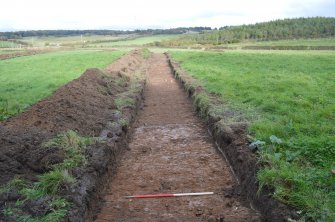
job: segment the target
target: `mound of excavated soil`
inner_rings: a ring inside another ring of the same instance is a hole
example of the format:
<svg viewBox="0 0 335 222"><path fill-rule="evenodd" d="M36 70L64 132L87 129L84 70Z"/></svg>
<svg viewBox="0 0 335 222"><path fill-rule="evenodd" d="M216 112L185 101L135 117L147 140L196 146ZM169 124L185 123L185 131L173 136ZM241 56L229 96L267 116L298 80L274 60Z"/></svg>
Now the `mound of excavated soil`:
<svg viewBox="0 0 335 222"><path fill-rule="evenodd" d="M63 161L63 157L61 153L51 148L42 147L42 144L62 132L68 130L74 130L83 136L99 136L102 131L106 128L108 122L113 122L115 119L115 111L117 108L114 103L115 96L130 89L128 84L121 85L120 82L129 81L129 78L124 78L124 74L132 75L134 70L139 68L144 61L141 55L137 51L123 57L108 67L108 71L104 71L97 69L89 69L77 79L61 87L52 95L29 108L27 111L0 123L0 185L4 185L13 178L18 175L31 181L36 181L36 176L49 170L51 165ZM8 196L0 195L0 213L3 210L4 205L7 201L11 201ZM132 114L128 107L125 115ZM4 215L0 214L0 221L6 221L1 217ZM104 145L107 146L115 146L115 143ZM103 162L100 158L97 162Z"/></svg>

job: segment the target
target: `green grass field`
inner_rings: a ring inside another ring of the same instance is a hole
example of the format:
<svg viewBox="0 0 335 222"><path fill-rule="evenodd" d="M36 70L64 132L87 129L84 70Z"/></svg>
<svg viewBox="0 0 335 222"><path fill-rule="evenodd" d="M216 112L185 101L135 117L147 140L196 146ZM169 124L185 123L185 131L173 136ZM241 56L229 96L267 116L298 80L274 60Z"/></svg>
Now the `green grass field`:
<svg viewBox="0 0 335 222"><path fill-rule="evenodd" d="M304 218L321 221L332 221L335 217L335 176L330 171L335 168L335 64L335 54L331 52L283 51L279 52L263 51L226 51L222 53L212 52L188 52L174 51L170 53L175 60L182 61L182 67L202 83L207 91L218 93L223 101L227 102L233 107L243 111L250 122L249 130L254 139L265 142L260 151L260 161L265 167L257 173L261 185L269 185L275 188L274 197L297 208Z"/></svg>
<svg viewBox="0 0 335 222"><path fill-rule="evenodd" d="M335 38L321 38L317 39L298 39L288 40L268 41L253 41L251 40L238 43L226 44L216 46L219 48L221 47L235 49L241 49L242 47L251 46L273 46L271 47L280 46L290 47L299 46L308 46L315 47L319 46L324 47L328 46L332 47L335 46Z"/></svg>
<svg viewBox="0 0 335 222"><path fill-rule="evenodd" d="M149 36L134 38L136 39L123 40L112 42L100 43L90 44L87 46L92 47L110 47L129 46L140 46L158 41L166 40L175 38L179 35L152 35L154 36Z"/></svg>
<svg viewBox="0 0 335 222"><path fill-rule="evenodd" d="M179 35L179 37L172 39L163 39L160 45L167 47L174 47L197 48L201 49L202 48L206 48L227 49L238 50L242 49L246 50L253 49L251 50L259 49L257 50L263 49L268 50L272 49L289 50L334 50L335 42L335 38L329 38L307 39L293 39L289 40L267 41L246 40L238 43L230 43L217 45L207 44L198 44L194 41L191 40L189 36L185 35Z"/></svg>
<svg viewBox="0 0 335 222"><path fill-rule="evenodd" d="M325 38L321 39L306 39L288 40L270 41L262 41L256 42L253 44L257 45L274 46L297 46L301 45L306 46L335 46L335 38Z"/></svg>
<svg viewBox="0 0 335 222"><path fill-rule="evenodd" d="M0 61L0 120L8 117L21 111L45 97L51 95L54 90L68 82L78 77L89 67L103 68L121 56L125 52L121 51L65 51L63 52L55 52L22 57Z"/></svg>

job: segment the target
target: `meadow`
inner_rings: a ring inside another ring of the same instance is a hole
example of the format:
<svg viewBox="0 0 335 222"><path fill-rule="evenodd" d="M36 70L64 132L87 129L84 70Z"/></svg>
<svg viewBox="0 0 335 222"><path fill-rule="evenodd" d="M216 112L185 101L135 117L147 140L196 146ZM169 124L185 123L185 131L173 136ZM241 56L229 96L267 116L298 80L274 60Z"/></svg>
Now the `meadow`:
<svg viewBox="0 0 335 222"><path fill-rule="evenodd" d="M318 39L305 39L287 40L269 41L260 41L253 43L256 45L282 46L280 45L288 46L295 46L299 45L308 46L335 46L335 38L322 38Z"/></svg>
<svg viewBox="0 0 335 222"><path fill-rule="evenodd" d="M29 56L20 57L7 60L0 60L0 121L24 110L31 105L52 94L57 88L78 77L88 68L94 67L99 68L104 68L125 53L122 51L98 51L88 50L84 51L66 51L54 52Z"/></svg>
<svg viewBox="0 0 335 222"><path fill-rule="evenodd" d="M283 40L261 41L251 40L243 41L239 43L226 44L222 45L224 46L235 48L234 47L240 48L244 46L335 46L335 38L318 38L314 39L297 39Z"/></svg>
<svg viewBox="0 0 335 222"><path fill-rule="evenodd" d="M34 47L56 46L67 46L82 45L87 44L91 42L102 41L113 41L127 37L126 35L113 36L109 35L77 35L73 36L50 36L30 37L26 37L22 39L22 41Z"/></svg>
<svg viewBox="0 0 335 222"><path fill-rule="evenodd" d="M129 46L139 46L147 44L161 41L166 40L170 40L175 38L179 35L151 35L153 36L148 36L136 37L132 39L121 39L118 41L109 42L101 43L88 44L89 47L110 47Z"/></svg>
<svg viewBox="0 0 335 222"><path fill-rule="evenodd" d="M335 54L331 52L309 51L243 51L211 52L170 51L170 53L174 59L181 62L181 66L203 85L208 92L218 94L224 103L228 103L230 107L242 111L249 122L249 130L254 142L260 145L259 156L259 162L262 167L258 173L258 177L261 187L267 185L275 188L274 197L297 208L299 213L307 220L332 221L335 217L335 176L331 171L335 166L335 75Z"/></svg>
<svg viewBox="0 0 335 222"><path fill-rule="evenodd" d="M335 38L319 38L315 39L297 39L269 41L264 41L258 40L260 41L251 40L243 41L238 43L226 44L219 45L217 46L218 48L223 47L227 49L236 49L238 50L250 47L255 47L256 50L257 48L258 47L274 47L271 49L279 49L280 46L283 50L288 50L292 49L297 50L297 49L292 47L328 47L329 47L329 50L333 50L333 48L331 48L335 46ZM272 48L269 48L265 50L269 50Z"/></svg>

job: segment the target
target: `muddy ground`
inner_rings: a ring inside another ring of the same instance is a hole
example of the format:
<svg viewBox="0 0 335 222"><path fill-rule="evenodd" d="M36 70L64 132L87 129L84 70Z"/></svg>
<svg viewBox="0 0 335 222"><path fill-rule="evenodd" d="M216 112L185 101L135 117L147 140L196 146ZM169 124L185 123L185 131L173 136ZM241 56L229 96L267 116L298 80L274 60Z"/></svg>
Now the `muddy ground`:
<svg viewBox="0 0 335 222"><path fill-rule="evenodd" d="M261 216L250 207L248 203L241 199L235 189L237 183L227 163L216 150L212 138L208 133L206 125L197 117L193 109L192 104L183 90L174 79L166 56L162 54L156 54L149 60L148 77L145 93L144 107L136 121L133 137L129 145L129 149L123 158L115 176L105 197L105 206L97 217L96 222L111 221L261 221ZM214 195L194 197L163 198L153 199L125 199L126 195L161 193L182 193L184 192L214 192Z"/></svg>
<svg viewBox="0 0 335 222"><path fill-rule="evenodd" d="M94 204L89 204L90 199L95 198L94 191L100 182L99 177L107 172L107 169L117 162L118 154L123 152L126 148L125 136L127 131L127 127L115 124L109 128L110 123L115 123L122 118L130 122L136 113L136 106L130 107L123 107L121 111L115 104L115 98L129 91L131 81L129 77L142 70L144 62L143 56L138 52L134 52L119 59L105 70L89 69L77 79L61 87L51 96L37 103L24 112L0 124L0 184L4 185L16 176L32 182L37 181L38 175L49 171L54 164L62 162L64 157L60 149L48 149L42 146L47 141L60 133L71 129L77 132L82 136L95 137L103 136L108 137L106 143L94 144L87 149L88 165L83 169L77 169L72 172L77 179L75 184L68 190L64 192L64 196L74 204L73 209L68 216L71 221L80 221L89 217L88 213ZM1 193L0 198L0 221L16 221L4 216L3 209L23 198L16 191L9 193ZM132 87L132 93L126 95L139 102L143 84L140 83ZM37 208L34 213L30 211L29 206L23 207L23 212L27 212L32 216L38 215L41 210Z"/></svg>

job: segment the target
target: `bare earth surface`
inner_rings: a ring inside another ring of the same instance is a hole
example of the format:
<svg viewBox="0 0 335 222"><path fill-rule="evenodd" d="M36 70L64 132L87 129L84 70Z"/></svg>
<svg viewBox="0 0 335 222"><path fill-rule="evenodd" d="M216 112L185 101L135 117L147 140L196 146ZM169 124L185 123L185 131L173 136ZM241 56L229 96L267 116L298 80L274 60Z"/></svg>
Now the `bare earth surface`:
<svg viewBox="0 0 335 222"><path fill-rule="evenodd" d="M173 77L166 57L162 54L156 54L149 60L148 79L145 94L144 108L141 112L136 123L133 138L129 145L130 150L126 153L105 197L106 204L96 219L97 222L110 221L261 221L260 216L247 205L242 205L238 199L230 195L225 195L224 191L232 188L236 183L227 164L217 152L211 138L208 134L205 126L193 111L191 102ZM169 193L198 192L211 192L215 195L202 196L147 199L127 199L123 196L138 194Z"/></svg>

